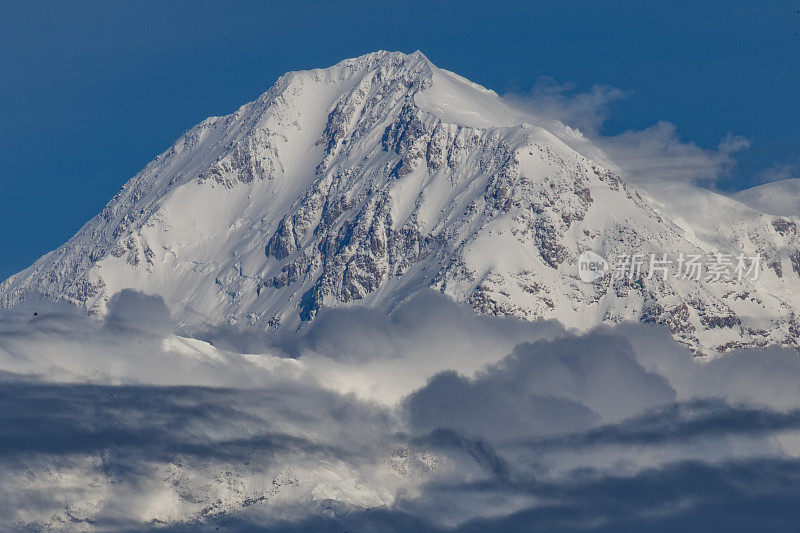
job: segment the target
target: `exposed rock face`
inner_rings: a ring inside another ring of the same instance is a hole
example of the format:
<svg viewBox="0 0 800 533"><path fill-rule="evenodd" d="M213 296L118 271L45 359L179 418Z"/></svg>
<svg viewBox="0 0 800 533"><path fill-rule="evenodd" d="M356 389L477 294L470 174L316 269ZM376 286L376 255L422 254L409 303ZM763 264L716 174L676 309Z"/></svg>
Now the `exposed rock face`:
<svg viewBox="0 0 800 533"><path fill-rule="evenodd" d="M670 212L658 201L633 189L613 171L574 151L556 134L525 122L525 117L506 107L495 94L432 65L423 55L377 52L321 70L285 74L265 95L228 116L208 119L192 129L124 186L123 190L69 242L0 286L0 304L11 307L31 290L75 302L91 313L103 313L109 296L126 287L161 294L187 329L224 322L268 329L300 327L323 307L359 303L389 310L414 291L433 287L482 313L526 319L554 318L582 330L600 323L635 320L666 325L677 339L698 353L713 353L737 347L776 344L798 347L800 291L800 237L797 218L766 215L708 191L699 192L712 210L736 210L736 217L700 224ZM700 281L641 275L586 284L578 279L578 254L591 249L612 260L624 253L763 254L758 280Z"/></svg>

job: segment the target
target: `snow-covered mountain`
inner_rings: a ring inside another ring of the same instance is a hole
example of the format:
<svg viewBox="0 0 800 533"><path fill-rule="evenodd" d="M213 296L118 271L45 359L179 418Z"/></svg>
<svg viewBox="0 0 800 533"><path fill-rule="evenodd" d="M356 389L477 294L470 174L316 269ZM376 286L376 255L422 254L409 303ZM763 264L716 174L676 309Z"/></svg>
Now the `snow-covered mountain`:
<svg viewBox="0 0 800 533"><path fill-rule="evenodd" d="M423 54L376 52L325 69L287 73L263 96L227 116L209 118L184 134L173 146L133 177L103 210L68 242L0 285L0 304L11 307L32 291L77 303L91 313L102 314L109 297L126 287L162 295L185 330L221 324L268 329L296 329L325 307L359 304L389 310L416 291L432 287L484 314L515 316L527 320L554 318L582 331L598 324L635 320L667 325L678 340L699 353L715 353L739 346L778 344L798 348L800 297L800 221L797 217L769 215L723 196L702 190L670 201L635 190L580 133L562 125L537 126L524 114L507 106L495 93L430 63ZM610 259L624 253L761 253L764 259L758 280L703 281L641 276L587 283L578 279L578 255L590 249Z"/></svg>
<svg viewBox="0 0 800 533"><path fill-rule="evenodd" d="M742 191L734 195L735 199L762 212L783 216L800 216L800 178L781 180L765 184Z"/></svg>

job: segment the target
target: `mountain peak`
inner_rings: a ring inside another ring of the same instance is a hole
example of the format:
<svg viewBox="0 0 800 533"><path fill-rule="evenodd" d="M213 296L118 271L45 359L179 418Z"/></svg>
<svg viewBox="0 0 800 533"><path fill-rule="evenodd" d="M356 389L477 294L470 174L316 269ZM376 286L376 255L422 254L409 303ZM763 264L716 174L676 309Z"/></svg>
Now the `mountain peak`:
<svg viewBox="0 0 800 533"><path fill-rule="evenodd" d="M554 319L582 331L598 324L634 320L664 324L679 341L701 354L772 343L797 346L800 272L800 221L755 216L734 228L692 225L636 192L614 173L571 149L547 130L529 125L493 92L432 64L423 54L378 51L322 69L288 73L257 100L224 117L212 117L192 128L125 185L104 209L64 245L0 285L0 305L10 307L34 292L80 305L91 314L103 314L112 295L129 288L162 295L183 327L191 331L219 325L270 330L300 328L328 306L365 305L388 311L419 290L435 289L481 313L531 320ZM762 253L768 261L758 282L711 283L643 278L584 283L578 276L577 257L588 249L612 259L621 253L733 252ZM707 203L731 201L710 193Z"/></svg>
<svg viewBox="0 0 800 533"><path fill-rule="evenodd" d="M406 53L398 51L377 50L377 51L367 53L357 57L343 60L333 67L334 68L339 65L347 64L360 65L374 65L375 63L388 64L398 64L411 65L420 64L433 66L429 59L422 52L418 50L411 53Z"/></svg>
<svg viewBox="0 0 800 533"><path fill-rule="evenodd" d="M311 77L318 80L343 79L373 74L379 76L379 80L391 80L399 77L419 83L424 83L430 79L435 67L422 52L418 51L408 54L401 52L380 50L356 57L343 60L330 67L325 68L290 72L285 76Z"/></svg>

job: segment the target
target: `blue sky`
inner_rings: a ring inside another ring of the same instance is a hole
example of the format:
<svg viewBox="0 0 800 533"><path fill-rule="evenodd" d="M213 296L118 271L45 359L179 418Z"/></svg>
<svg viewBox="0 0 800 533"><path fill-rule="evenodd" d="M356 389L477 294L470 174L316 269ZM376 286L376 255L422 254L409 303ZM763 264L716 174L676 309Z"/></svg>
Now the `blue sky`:
<svg viewBox="0 0 800 533"><path fill-rule="evenodd" d="M750 148L734 153L739 166L715 185L723 190L735 190L758 182L777 167L793 169L800 159L800 61L800 1L735 2L507 2L499 6L481 2L297 2L274 3L144 2L126 4L106 2L6 2L0 22L0 114L0 185L5 192L0 199L0 278L5 278L61 244L100 209L126 181L185 130L207 116L225 114L262 93L285 71L328 66L342 59L379 49L423 52L438 66L452 70L500 93L528 94L542 76L570 86L573 93L588 93L595 85L614 87L626 96L606 103L607 119L598 126L598 133L608 137L669 120L682 140L712 151L729 132L750 140Z"/></svg>

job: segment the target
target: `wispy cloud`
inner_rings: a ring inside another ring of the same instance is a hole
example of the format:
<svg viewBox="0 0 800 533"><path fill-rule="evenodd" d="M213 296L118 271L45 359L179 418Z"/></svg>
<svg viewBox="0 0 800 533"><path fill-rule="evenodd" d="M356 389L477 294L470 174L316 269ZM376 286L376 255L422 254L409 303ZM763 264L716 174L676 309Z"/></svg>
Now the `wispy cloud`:
<svg viewBox="0 0 800 533"><path fill-rule="evenodd" d="M603 133L603 125L612 111L612 105L628 96L625 92L614 87L595 85L587 92L580 92L572 84L559 84L550 78L541 78L527 94L516 93L504 95L505 100L513 106L525 111L541 122L558 122L579 130L596 146L601 149L630 181L647 184L692 184L713 185L732 171L736 165L735 154L748 148L751 143L746 138L729 133L720 141L715 149L702 148L690 141L682 139L675 125L669 122L661 121L642 130L629 130L617 135L608 136Z"/></svg>
<svg viewBox="0 0 800 533"><path fill-rule="evenodd" d="M598 133L611 113L611 104L623 99L627 96L625 92L614 87L603 85L594 85L588 92L580 92L574 84L567 83L561 84L549 77L540 77L529 93L511 93L504 95L506 101L541 118L560 121L572 127L577 128L589 135L594 135Z"/></svg>

